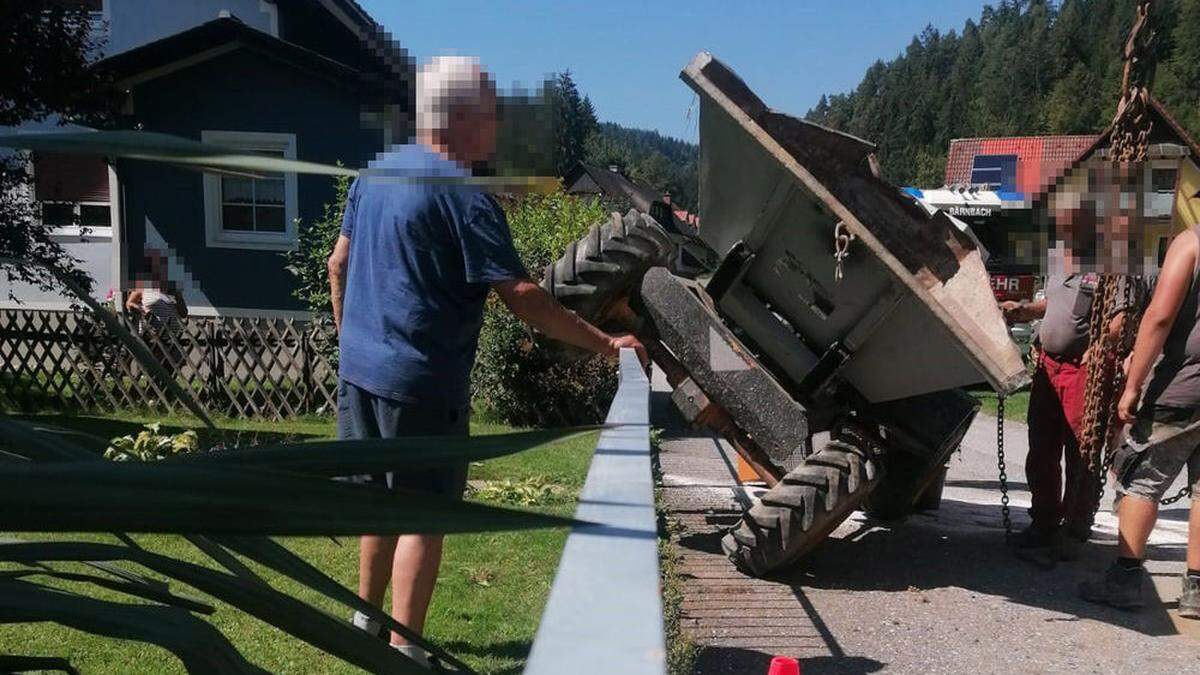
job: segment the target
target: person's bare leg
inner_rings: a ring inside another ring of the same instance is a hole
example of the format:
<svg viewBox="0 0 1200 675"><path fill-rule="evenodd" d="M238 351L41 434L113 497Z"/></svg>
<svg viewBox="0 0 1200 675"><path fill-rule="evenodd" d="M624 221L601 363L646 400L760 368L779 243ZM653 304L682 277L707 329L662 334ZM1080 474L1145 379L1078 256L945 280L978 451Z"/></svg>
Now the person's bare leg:
<svg viewBox="0 0 1200 675"><path fill-rule="evenodd" d="M393 560L398 538L394 536L364 536L360 538L359 596L376 607L382 607L385 593L392 574Z"/></svg>
<svg viewBox="0 0 1200 675"><path fill-rule="evenodd" d="M422 633L428 608L433 594L442 555L444 537L440 535L404 535L399 538L395 551L392 573L392 614L396 620L418 633ZM394 632L391 638L392 645L408 644L406 640Z"/></svg>
<svg viewBox="0 0 1200 675"><path fill-rule="evenodd" d="M1119 508L1119 527L1118 556L1128 558L1144 559L1146 544L1155 524L1158 513L1158 502L1127 494L1122 496ZM1196 510L1193 508L1193 518Z"/></svg>
<svg viewBox="0 0 1200 675"><path fill-rule="evenodd" d="M1200 570L1200 495L1193 495L1190 511L1187 556L1187 568L1190 570Z"/></svg>

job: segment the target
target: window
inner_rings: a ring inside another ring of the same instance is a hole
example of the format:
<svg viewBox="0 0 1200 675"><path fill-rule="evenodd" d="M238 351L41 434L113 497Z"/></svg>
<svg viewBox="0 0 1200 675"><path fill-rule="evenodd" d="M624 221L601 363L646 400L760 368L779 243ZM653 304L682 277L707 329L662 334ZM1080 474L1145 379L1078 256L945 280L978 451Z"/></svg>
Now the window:
<svg viewBox="0 0 1200 675"><path fill-rule="evenodd" d="M107 233L95 230L111 227L111 214L109 200L109 173L107 164L100 158L89 156L80 156L45 153L36 153L33 158L35 200L39 201L41 221L44 225L56 228L58 234L70 234L82 226L101 236Z"/></svg>
<svg viewBox="0 0 1200 675"><path fill-rule="evenodd" d="M1174 194L1176 188L1177 176L1177 169L1173 167L1171 168L1151 168L1151 176L1152 190L1157 193L1161 193Z"/></svg>
<svg viewBox="0 0 1200 675"><path fill-rule="evenodd" d="M1002 191L1016 192L1017 167L1018 159L1017 155L976 155L974 159L970 183L980 185L992 185Z"/></svg>
<svg viewBox="0 0 1200 675"><path fill-rule="evenodd" d="M111 215L109 203L87 203L53 202L43 201L41 205L41 218L44 225L59 228L81 227L91 230L111 227Z"/></svg>
<svg viewBox="0 0 1200 675"><path fill-rule="evenodd" d="M296 175L271 173L254 177L205 173L204 178L206 239L209 246L217 247L286 250L292 248L296 241L296 221L298 209ZM245 152L290 159L296 158L296 140L294 134L216 131L204 131L201 138L205 142L237 149Z"/></svg>

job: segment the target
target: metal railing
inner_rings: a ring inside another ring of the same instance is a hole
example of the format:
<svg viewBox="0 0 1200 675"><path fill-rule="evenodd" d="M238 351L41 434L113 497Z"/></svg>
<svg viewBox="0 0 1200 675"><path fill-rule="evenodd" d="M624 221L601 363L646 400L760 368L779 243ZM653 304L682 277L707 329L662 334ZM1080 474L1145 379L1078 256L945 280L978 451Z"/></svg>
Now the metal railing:
<svg viewBox="0 0 1200 675"><path fill-rule="evenodd" d="M662 675L666 668L649 427L649 381L632 350L622 349L620 357L620 385L611 406L592 461L575 516L589 524L575 528L569 535L525 672L529 675L587 674Z"/></svg>

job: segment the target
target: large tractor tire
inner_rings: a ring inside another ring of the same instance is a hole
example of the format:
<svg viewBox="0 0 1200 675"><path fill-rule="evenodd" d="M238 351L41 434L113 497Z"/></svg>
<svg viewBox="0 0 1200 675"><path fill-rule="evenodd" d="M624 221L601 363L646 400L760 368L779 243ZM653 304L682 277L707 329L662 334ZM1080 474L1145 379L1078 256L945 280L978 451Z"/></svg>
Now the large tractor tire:
<svg viewBox="0 0 1200 675"><path fill-rule="evenodd" d="M842 431L821 450L806 458L803 463L787 474L780 483L765 493L743 516L741 522L729 531L722 540L722 549L740 571L753 576L763 576L790 564L812 550L855 510L883 478L878 448L861 433Z"/></svg>
<svg viewBox="0 0 1200 675"><path fill-rule="evenodd" d="M547 266L542 284L559 302L586 320L604 326L613 309L623 304L640 283L646 272L653 267L669 265L675 245L660 225L648 215L631 209L623 218L613 212L611 220L592 226L584 237L568 246L560 258Z"/></svg>
<svg viewBox="0 0 1200 675"><path fill-rule="evenodd" d="M883 463L888 478L869 495L862 507L872 517L889 521L901 521L916 511L924 509L936 509L940 502L941 489L939 480L945 473L944 457L941 462L931 463L926 459L901 452L890 453Z"/></svg>

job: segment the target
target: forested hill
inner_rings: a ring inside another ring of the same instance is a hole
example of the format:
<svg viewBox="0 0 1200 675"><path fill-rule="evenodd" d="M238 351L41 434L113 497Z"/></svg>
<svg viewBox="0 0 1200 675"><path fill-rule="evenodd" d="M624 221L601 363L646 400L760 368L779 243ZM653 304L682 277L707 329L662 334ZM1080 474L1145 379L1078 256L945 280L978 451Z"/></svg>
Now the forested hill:
<svg viewBox="0 0 1200 675"><path fill-rule="evenodd" d="M631 128L608 122L598 124L586 145L586 160L601 166L617 165L622 172L634 180L660 191L671 191L673 202L687 209L695 209L697 202L697 178L699 150L697 145L662 135L656 131Z"/></svg>
<svg viewBox="0 0 1200 675"><path fill-rule="evenodd" d="M822 97L806 118L877 143L885 175L896 184L930 187L942 185L948 141L959 137L1099 132L1106 127L1114 111L1122 74L1121 47L1134 18L1135 0L1065 0L1059 4L1038 0L1005 0L997 6L985 6L978 22L969 20L961 30L943 34L929 26L895 60L872 64L855 91ZM1193 134L1200 132L1200 0L1158 0L1153 17L1157 24L1157 76L1152 90Z"/></svg>

